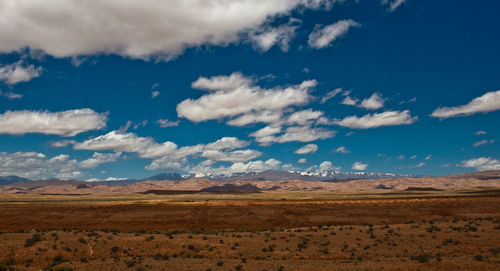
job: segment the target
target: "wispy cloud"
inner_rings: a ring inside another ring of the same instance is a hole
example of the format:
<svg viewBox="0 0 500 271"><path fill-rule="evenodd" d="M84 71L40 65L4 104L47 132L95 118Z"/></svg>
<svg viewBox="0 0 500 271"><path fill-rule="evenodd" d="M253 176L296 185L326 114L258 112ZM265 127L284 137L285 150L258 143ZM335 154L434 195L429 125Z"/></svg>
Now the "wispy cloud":
<svg viewBox="0 0 500 271"><path fill-rule="evenodd" d="M500 90L488 92L481 96L474 99L470 102L466 104L461 106L451 107L441 107L435 110L430 116L443 119L453 117L466 116L478 113L485 113L493 111L500 110Z"/></svg>

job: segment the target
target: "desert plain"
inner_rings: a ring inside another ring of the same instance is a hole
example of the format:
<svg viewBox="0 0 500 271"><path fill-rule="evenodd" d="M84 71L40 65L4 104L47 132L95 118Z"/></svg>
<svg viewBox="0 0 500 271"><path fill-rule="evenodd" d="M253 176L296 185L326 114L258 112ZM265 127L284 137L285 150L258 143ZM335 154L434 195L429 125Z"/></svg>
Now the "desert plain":
<svg viewBox="0 0 500 271"><path fill-rule="evenodd" d="M242 193L194 193L173 195L135 194L77 195L0 194L0 270L500 270L500 190L475 188L449 191L400 191L354 192L300 191L265 191Z"/></svg>

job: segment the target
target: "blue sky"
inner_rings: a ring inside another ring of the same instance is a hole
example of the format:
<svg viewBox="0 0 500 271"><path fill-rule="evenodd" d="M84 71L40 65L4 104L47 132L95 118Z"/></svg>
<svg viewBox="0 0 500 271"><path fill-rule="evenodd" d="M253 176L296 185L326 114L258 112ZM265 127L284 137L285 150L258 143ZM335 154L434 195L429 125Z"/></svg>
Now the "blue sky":
<svg viewBox="0 0 500 271"><path fill-rule="evenodd" d="M32 178L105 179L143 177L167 171L195 174L246 172L270 169L309 171L327 170L383 172L411 174L442 175L500 168L500 90L499 3L495 1L420 1L413 0L363 1L294 0L264 1L151 1L144 5L141 1L88 1L87 6L74 1L35 1L26 3L13 0L0 3L0 16L8 18L0 23L0 175L17 175Z"/></svg>

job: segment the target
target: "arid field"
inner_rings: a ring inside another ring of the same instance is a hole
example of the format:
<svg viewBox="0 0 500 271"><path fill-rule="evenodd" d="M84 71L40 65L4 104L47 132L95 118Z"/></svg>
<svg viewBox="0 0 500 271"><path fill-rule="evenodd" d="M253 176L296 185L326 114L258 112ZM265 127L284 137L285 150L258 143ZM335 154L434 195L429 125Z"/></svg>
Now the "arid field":
<svg viewBox="0 0 500 271"><path fill-rule="evenodd" d="M455 191L362 193L320 192L278 192L227 194L147 195L74 196L3 195L0 199L0 270L258 270L490 270L500 270L500 193L496 190L476 190Z"/></svg>

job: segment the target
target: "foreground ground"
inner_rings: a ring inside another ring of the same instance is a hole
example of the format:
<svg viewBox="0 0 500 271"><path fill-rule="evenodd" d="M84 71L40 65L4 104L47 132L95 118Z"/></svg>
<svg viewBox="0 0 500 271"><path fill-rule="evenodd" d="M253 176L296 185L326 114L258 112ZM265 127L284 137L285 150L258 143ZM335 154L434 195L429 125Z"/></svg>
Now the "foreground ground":
<svg viewBox="0 0 500 271"><path fill-rule="evenodd" d="M112 196L99 198L46 196L5 196L0 199L0 269L37 270L43 269L106 270L235 270L424 270L432 269L453 270L500 270L500 196L495 192L447 194L443 193L368 194L286 193L231 195L148 196Z"/></svg>

